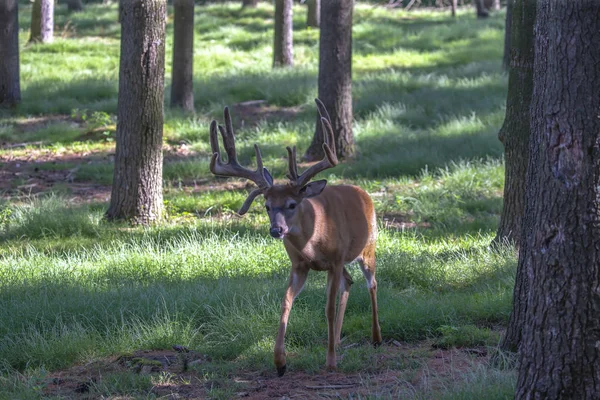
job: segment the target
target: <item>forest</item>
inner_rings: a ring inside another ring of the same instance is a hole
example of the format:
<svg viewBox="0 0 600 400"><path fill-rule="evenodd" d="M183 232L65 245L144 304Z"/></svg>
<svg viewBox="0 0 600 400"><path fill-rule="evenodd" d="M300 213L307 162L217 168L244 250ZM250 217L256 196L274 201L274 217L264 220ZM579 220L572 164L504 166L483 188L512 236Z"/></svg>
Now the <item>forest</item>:
<svg viewBox="0 0 600 400"><path fill-rule="evenodd" d="M600 399L600 194L600 59L600 5L586 0L408 0L205 1L183 0L0 0L0 399L213 399L370 398L435 399Z"/></svg>

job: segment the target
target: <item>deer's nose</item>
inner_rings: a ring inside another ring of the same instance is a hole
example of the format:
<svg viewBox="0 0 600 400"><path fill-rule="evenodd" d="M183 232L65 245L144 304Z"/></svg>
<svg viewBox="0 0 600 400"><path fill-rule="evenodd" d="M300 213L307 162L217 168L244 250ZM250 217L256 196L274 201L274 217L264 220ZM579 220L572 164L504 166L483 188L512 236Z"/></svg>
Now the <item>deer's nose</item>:
<svg viewBox="0 0 600 400"><path fill-rule="evenodd" d="M282 234L283 229L280 227L272 227L270 230L270 235L275 238L280 238Z"/></svg>

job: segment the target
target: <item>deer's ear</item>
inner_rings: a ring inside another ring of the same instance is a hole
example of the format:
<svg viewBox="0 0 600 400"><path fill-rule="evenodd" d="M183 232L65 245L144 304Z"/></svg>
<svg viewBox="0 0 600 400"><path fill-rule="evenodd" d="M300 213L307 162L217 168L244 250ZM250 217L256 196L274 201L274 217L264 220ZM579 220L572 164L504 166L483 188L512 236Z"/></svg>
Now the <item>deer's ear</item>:
<svg viewBox="0 0 600 400"><path fill-rule="evenodd" d="M272 186L273 184L273 178L269 171L268 172L267 168L263 168L264 172L264 175L267 182Z"/></svg>
<svg viewBox="0 0 600 400"><path fill-rule="evenodd" d="M308 198L312 197L317 196L323 191L327 184L327 180L320 180L311 182L306 185L300 189L300 195L304 198Z"/></svg>

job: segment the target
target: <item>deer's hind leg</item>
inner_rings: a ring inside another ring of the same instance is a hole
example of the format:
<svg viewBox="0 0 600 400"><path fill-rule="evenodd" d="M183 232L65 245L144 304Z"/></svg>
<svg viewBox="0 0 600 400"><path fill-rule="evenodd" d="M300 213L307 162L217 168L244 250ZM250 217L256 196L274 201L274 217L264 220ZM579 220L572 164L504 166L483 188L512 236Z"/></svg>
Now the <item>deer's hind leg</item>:
<svg viewBox="0 0 600 400"><path fill-rule="evenodd" d="M343 274L340 280L340 293L338 306L337 311L336 323L335 338L335 346L339 345L341 341L341 332L347 303L349 295L350 288L353 283L352 278L344 266L343 270Z"/></svg>
<svg viewBox="0 0 600 400"><path fill-rule="evenodd" d="M358 260L360 267L367 282L367 285L370 295L372 307L372 336L373 344L376 346L381 344L382 340L380 327L378 319L377 292L377 282L375 278L376 267L375 252L375 243L367 245L363 251L360 258Z"/></svg>

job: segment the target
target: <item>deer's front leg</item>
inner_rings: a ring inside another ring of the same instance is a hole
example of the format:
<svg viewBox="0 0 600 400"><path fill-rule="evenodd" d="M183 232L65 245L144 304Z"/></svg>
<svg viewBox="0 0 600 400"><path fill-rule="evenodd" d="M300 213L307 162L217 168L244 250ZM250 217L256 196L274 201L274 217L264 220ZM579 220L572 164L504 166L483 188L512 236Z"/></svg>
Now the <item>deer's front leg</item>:
<svg viewBox="0 0 600 400"><path fill-rule="evenodd" d="M285 345L285 334L292 305L295 298L302 290L308 274L308 268L301 266L292 266L288 287L282 302L280 323L274 351L274 362L279 376L283 376L286 370Z"/></svg>
<svg viewBox="0 0 600 400"><path fill-rule="evenodd" d="M335 327L335 317L336 297L338 288L340 285L340 281L342 274L343 265L342 268L336 268L333 270L328 271L327 286L327 294L326 315L328 326L328 345L326 363L327 370L336 370L336 356L335 349L336 341L335 334L336 336Z"/></svg>

